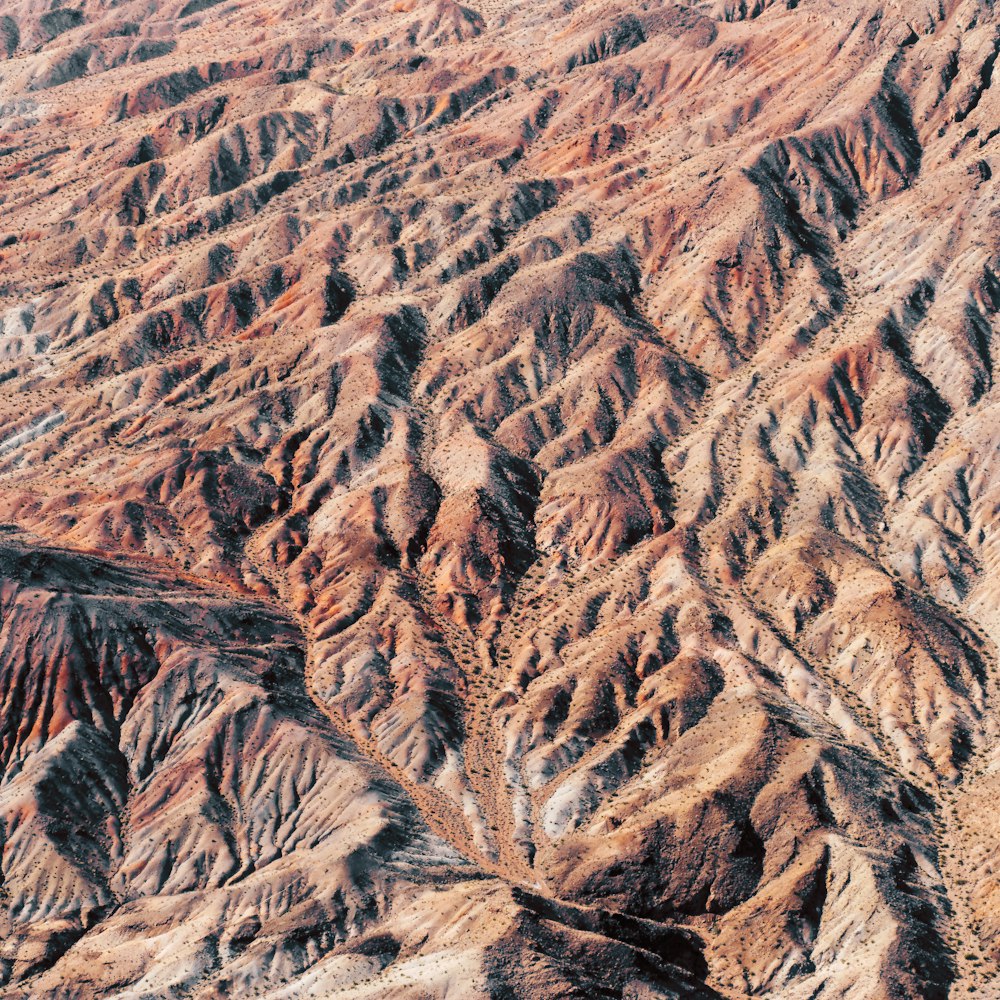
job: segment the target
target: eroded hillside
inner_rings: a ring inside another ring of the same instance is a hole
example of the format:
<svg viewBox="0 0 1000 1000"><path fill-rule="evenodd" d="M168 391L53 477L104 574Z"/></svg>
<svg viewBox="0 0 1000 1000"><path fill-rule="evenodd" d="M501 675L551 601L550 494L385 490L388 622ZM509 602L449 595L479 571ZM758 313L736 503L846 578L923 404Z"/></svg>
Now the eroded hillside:
<svg viewBox="0 0 1000 1000"><path fill-rule="evenodd" d="M998 653L1000 641L1000 391L993 385L1000 290L998 28L991 3L641 2L206 0L7 0L0 16L0 523L0 981L7 997L774 997L802 1000L1000 996Z"/></svg>

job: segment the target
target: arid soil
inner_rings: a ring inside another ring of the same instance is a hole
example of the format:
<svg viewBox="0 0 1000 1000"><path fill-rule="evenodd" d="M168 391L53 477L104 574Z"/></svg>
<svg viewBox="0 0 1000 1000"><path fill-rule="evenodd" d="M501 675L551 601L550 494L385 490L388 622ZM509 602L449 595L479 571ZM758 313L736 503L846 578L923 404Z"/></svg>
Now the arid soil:
<svg viewBox="0 0 1000 1000"><path fill-rule="evenodd" d="M712 0L687 7L654 0L481 0L3 0L0 32L0 996L12 998L618 998L763 996L791 1000L1000 997L1000 389L1000 258L998 20L990 1Z"/></svg>

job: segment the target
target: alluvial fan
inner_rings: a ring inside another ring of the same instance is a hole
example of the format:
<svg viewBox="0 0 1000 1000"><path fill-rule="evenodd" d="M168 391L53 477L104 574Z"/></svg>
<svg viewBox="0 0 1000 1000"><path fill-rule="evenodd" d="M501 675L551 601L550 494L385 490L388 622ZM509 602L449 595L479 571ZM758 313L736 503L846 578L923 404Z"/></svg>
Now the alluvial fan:
<svg viewBox="0 0 1000 1000"><path fill-rule="evenodd" d="M0 9L0 996L14 998L665 998L766 996L788 1000L1000 997L1000 671L1000 340L1000 88L993 87L1000 35L992 0L713 0L687 5L648 0L168 0L5 0Z"/></svg>

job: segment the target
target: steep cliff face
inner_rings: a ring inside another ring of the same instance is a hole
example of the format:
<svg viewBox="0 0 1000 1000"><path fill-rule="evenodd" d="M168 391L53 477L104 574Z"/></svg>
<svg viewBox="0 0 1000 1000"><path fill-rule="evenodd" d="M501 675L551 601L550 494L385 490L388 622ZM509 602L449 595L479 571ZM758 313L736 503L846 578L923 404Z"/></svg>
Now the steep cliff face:
<svg viewBox="0 0 1000 1000"><path fill-rule="evenodd" d="M764 3L520 3L87 0L70 7L9 0L0 19L0 523L0 995L14 997L304 996L929 998L983 994L1000 954L994 801L1000 792L997 396L993 379L999 286L997 20L990 4Z"/></svg>

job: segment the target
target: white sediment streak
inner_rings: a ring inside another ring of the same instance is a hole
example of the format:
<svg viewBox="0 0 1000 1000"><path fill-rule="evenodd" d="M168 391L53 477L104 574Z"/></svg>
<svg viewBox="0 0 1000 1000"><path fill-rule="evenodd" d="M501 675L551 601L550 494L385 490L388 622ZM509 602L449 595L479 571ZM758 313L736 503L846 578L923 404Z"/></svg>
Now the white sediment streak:
<svg viewBox="0 0 1000 1000"><path fill-rule="evenodd" d="M50 336L34 328L37 305L37 300L8 310L0 316L0 361L12 361L22 357L37 355L45 352L51 341Z"/></svg>
<svg viewBox="0 0 1000 1000"><path fill-rule="evenodd" d="M0 455L5 454L30 442L55 427L63 423L66 415L60 411L55 411L37 420L31 425L0 443Z"/></svg>

